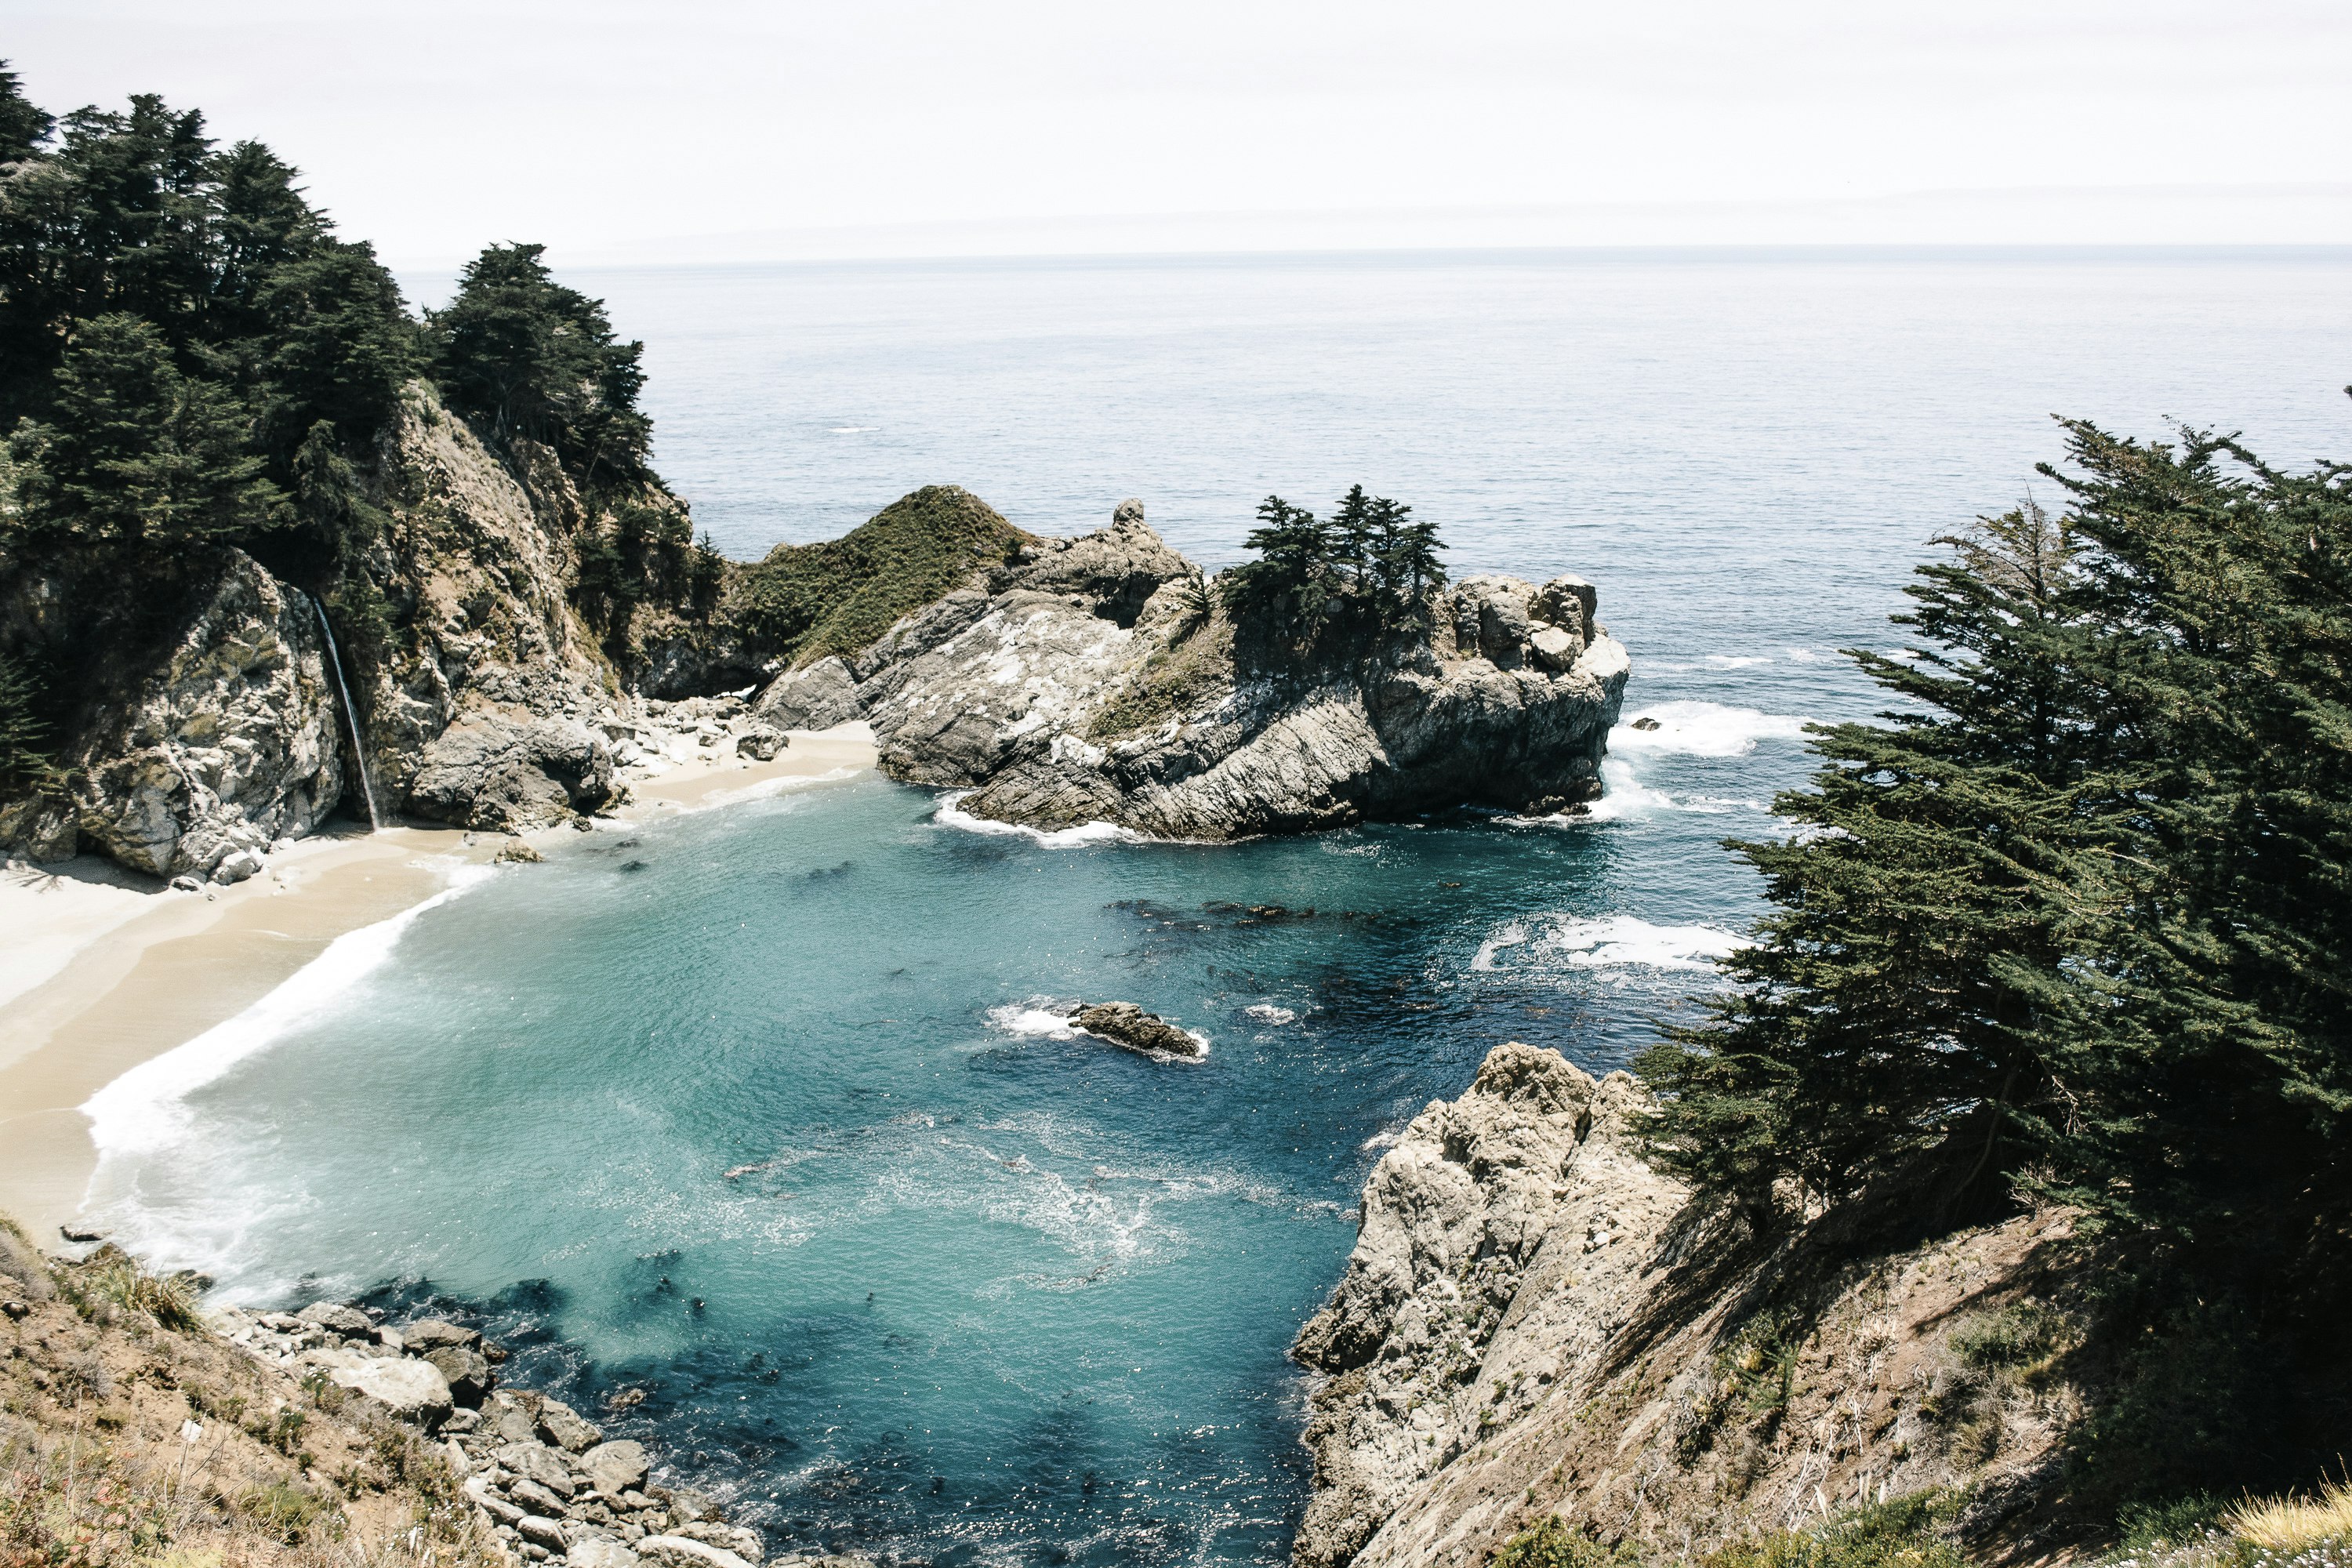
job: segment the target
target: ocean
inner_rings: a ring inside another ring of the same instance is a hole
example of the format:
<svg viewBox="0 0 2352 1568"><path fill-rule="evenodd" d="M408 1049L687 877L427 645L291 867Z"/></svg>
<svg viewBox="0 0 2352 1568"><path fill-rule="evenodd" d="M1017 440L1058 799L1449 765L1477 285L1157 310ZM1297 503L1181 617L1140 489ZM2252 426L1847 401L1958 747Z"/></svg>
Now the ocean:
<svg viewBox="0 0 2352 1568"><path fill-rule="evenodd" d="M126 1243L253 1302L337 1294L467 1312L520 1348L509 1370L595 1414L624 1388L646 1397L604 1424L731 1499L773 1549L851 1546L939 1563L1281 1563L1305 1497L1304 1381L1284 1350L1342 1268L1364 1174L1423 1105L1462 1089L1488 1047L1518 1037L1606 1072L1691 1009L1760 911L1755 879L1722 840L1776 833L1770 799L1807 777L1802 724L1881 706L1839 650L1906 647L1888 616L1935 538L2029 495L2059 502L2060 413L2161 439L2174 420L2238 431L2274 462L2345 454L2352 362L2352 253L1985 251L1371 256L794 266L573 274L646 347L659 468L731 555L837 534L919 484L961 483L1034 531L1083 531L1132 494L1170 542L1212 567L1230 563L1265 494L1319 507L1359 480L1441 522L1454 572L1581 573L1634 664L1611 757L1601 808L1573 825L1475 813L1219 847L981 829L937 793L870 778L808 785L669 820L583 834L540 865L487 871L400 921L352 935L255 1011L117 1082L95 1100L99 1205ZM1069 1034L1054 1009L1076 1000L1135 1000L1208 1038L1199 1063L1148 1061Z"/></svg>

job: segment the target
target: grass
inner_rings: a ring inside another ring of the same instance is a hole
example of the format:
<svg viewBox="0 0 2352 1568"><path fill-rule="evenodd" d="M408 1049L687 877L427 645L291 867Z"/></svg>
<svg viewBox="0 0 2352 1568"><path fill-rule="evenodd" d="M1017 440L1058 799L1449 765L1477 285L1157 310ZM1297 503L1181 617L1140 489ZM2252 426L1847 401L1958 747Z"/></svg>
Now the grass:
<svg viewBox="0 0 2352 1568"><path fill-rule="evenodd" d="M1959 1509L1960 1494L1939 1490L1920 1493L1853 1510L1811 1529L1784 1531L1725 1547L1705 1559L1703 1568L1965 1568L1966 1560L1943 1532Z"/></svg>
<svg viewBox="0 0 2352 1568"><path fill-rule="evenodd" d="M1233 669L1233 643L1231 624L1213 620L1166 649L1151 654L1130 685L1098 710L1088 724L1088 739L1107 742L1150 733L1229 685Z"/></svg>
<svg viewBox="0 0 2352 1568"><path fill-rule="evenodd" d="M2268 1500L2248 1499L2229 1508L2223 1517L2224 1525L2238 1538L2273 1552L2298 1553L2326 1542L2352 1537L2352 1484L2328 1482L2312 1498L2293 1494Z"/></svg>
<svg viewBox="0 0 2352 1568"><path fill-rule="evenodd" d="M905 497L840 539L801 546L780 545L761 563L742 569L725 610L761 649L800 666L867 647L901 617L947 595L978 569L996 564L1032 536L1016 528L976 497L956 486L931 486Z"/></svg>
<svg viewBox="0 0 2352 1568"><path fill-rule="evenodd" d="M167 1329L181 1332L194 1331L202 1326L196 1292L192 1282L183 1276L159 1277L144 1272L131 1258L109 1247L79 1268L63 1275L58 1282L66 1297L86 1319L99 1320L110 1307L142 1314Z"/></svg>

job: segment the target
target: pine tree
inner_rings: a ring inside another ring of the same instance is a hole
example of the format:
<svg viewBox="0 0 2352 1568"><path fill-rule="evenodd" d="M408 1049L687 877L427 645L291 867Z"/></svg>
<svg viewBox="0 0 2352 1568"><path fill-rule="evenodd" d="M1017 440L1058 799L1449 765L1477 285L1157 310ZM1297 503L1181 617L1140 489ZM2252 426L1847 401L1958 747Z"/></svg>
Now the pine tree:
<svg viewBox="0 0 2352 1568"><path fill-rule="evenodd" d="M1936 1205L1975 1194L2002 1152L2021 1153L2042 1121L2052 1078L2034 1034L2028 975L2053 963L2063 917L2056 891L2074 835L2071 797L2100 739L2072 695L2063 671L2083 631L2066 602L2075 569L2070 531L2031 504L1949 542L1955 559L1920 569L1913 612L1895 618L1928 645L1916 660L1852 653L1870 677L1913 706L1879 722L1817 727L1814 746L1825 760L1810 790L1783 794L1775 809L1799 825L1791 838L1732 846L1761 871L1773 913L1726 968L1738 988L1715 1002L1708 1023L1682 1029L1643 1057L1641 1068L1665 1099L1651 1130L1664 1161L1705 1187L1765 1210L1779 1182L1794 1181L1809 1206L1837 1202L1880 1180L1910 1181Z"/></svg>
<svg viewBox="0 0 2352 1568"><path fill-rule="evenodd" d="M134 316L115 312L84 322L77 331L60 365L49 419L20 427L10 447L20 469L21 535L28 541L160 549L248 536L286 521L285 499L247 448L250 418L228 389L177 370L162 332Z"/></svg>

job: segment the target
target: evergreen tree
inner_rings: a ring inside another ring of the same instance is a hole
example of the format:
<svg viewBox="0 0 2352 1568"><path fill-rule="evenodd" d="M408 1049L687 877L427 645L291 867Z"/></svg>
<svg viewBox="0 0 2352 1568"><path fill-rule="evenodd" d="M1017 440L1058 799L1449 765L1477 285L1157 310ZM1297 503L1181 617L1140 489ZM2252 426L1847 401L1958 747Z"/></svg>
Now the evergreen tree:
<svg viewBox="0 0 2352 1568"><path fill-rule="evenodd" d="M1775 809L1800 826L1792 838L1733 846L1763 873L1773 914L1725 967L1738 987L1713 1004L1713 1018L1645 1054L1641 1068L1665 1098L1655 1128L1664 1162L1703 1185L1763 1209L1784 1177L1816 1205L1847 1198L1875 1179L1911 1180L1944 1204L1978 1186L2007 1138L2039 1122L2051 1076L2032 1034L2033 1008L2013 967L2053 963L2063 915L2053 896L2071 835L2070 797L2098 740L2064 673L2080 630L2065 599L2074 575L2074 545L2067 529L2031 504L1950 542L1955 559L1923 568L1909 592L1918 608L1896 618L1927 646L1915 661L1851 653L1875 681L1915 705L1879 722L1817 728L1815 745L1825 760L1810 790L1783 794Z"/></svg>
<svg viewBox="0 0 2352 1568"><path fill-rule="evenodd" d="M22 93L19 74L8 68L8 61L0 58L0 166L31 159L53 132L55 119L29 101Z"/></svg>
<svg viewBox="0 0 2352 1568"><path fill-rule="evenodd" d="M286 518L285 499L247 448L250 419L228 389L178 371L161 331L132 315L113 312L87 321L76 331L60 365L49 420L23 425L10 443L19 472L21 540L37 544L142 545L158 549L245 537L278 525Z"/></svg>
<svg viewBox="0 0 2352 1568"><path fill-rule="evenodd" d="M635 406L643 384L642 343L618 342L601 303L556 282L542 261L543 245L491 246L464 269L457 296L447 309L431 313L428 323L436 376L450 405L477 421L496 441L523 437L552 447L566 468L591 491L644 479L650 422Z"/></svg>

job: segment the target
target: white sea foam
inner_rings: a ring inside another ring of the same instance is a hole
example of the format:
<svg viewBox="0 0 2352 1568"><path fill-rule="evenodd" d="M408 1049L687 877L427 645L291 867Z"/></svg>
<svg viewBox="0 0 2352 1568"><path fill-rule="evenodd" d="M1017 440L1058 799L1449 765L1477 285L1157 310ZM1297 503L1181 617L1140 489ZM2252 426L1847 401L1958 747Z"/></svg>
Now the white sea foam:
<svg viewBox="0 0 2352 1568"><path fill-rule="evenodd" d="M1076 1038L1079 1033L1066 1010L1055 1011L1049 999L1034 998L1026 1003L1008 1004L988 1009L986 1016L992 1026L1004 1033L1021 1037L1038 1037L1056 1038Z"/></svg>
<svg viewBox="0 0 2352 1568"><path fill-rule="evenodd" d="M112 1079L79 1109L91 1121L90 1137L103 1161L142 1153L171 1145L192 1125L186 1098L306 1024L342 1004L350 988L388 961L408 927L425 912L452 900L492 874L488 868L465 868L457 872L449 887L397 915L336 938L320 955L244 1012Z"/></svg>
<svg viewBox="0 0 2352 1568"><path fill-rule="evenodd" d="M1092 822L1064 829L1045 830L976 817L960 809L960 803L970 792L966 791L942 796L934 818L942 825L981 834L1023 836L1051 847L1067 847L1106 843L1147 841L1148 837L1110 823Z"/></svg>
<svg viewBox="0 0 2352 1568"><path fill-rule="evenodd" d="M1631 915L1618 914L1596 918L1562 920L1527 943L1529 964L1559 964L1576 969L1599 969L1623 966L1704 972L1747 943L1734 932L1702 925L1658 925Z"/></svg>
<svg viewBox="0 0 2352 1568"><path fill-rule="evenodd" d="M1251 1005L1244 1009L1247 1016L1270 1024L1286 1025L1296 1021L1297 1016L1295 1010L1269 1004L1262 1003Z"/></svg>
<svg viewBox="0 0 2352 1568"><path fill-rule="evenodd" d="M1492 972L1497 969L1499 956L1507 950L1526 944L1530 939L1530 934L1524 923L1511 922L1483 942L1469 967L1475 972Z"/></svg>
<svg viewBox="0 0 2352 1568"><path fill-rule="evenodd" d="M1617 725L1610 733L1607 745L1614 752L1672 754L1708 757L1728 757L1749 753L1760 739L1801 739L1807 719L1767 713L1752 709L1697 700L1680 700L1658 704ZM1655 728L1635 728L1640 721L1654 721Z"/></svg>
<svg viewBox="0 0 2352 1568"><path fill-rule="evenodd" d="M1366 1152L1382 1151L1392 1146L1400 1140L1402 1129L1389 1129L1375 1132L1360 1143L1360 1149Z"/></svg>
<svg viewBox="0 0 2352 1568"><path fill-rule="evenodd" d="M1707 668L1721 670L1742 668L1772 662L1770 655L1743 656L1716 654L1705 656L1703 662Z"/></svg>

